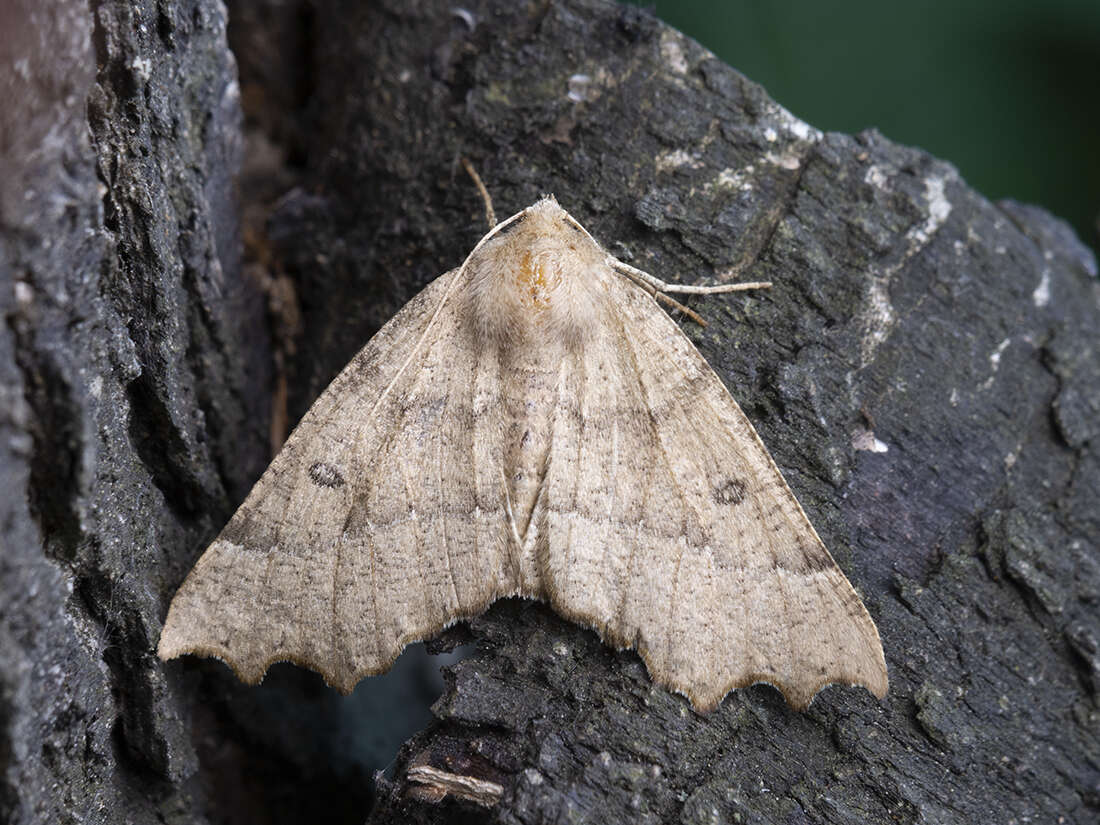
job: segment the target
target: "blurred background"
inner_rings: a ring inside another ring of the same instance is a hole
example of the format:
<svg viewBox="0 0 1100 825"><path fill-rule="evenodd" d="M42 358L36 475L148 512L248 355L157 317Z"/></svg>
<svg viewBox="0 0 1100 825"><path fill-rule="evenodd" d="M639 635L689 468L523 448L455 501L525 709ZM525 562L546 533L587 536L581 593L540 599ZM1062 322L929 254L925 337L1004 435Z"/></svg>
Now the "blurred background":
<svg viewBox="0 0 1100 825"><path fill-rule="evenodd" d="M918 146L955 165L967 182L991 199L1009 198L1040 205L1071 223L1081 239L1097 251L1100 244L1100 0L927 0L908 4L866 0L829 3L812 0L659 0L638 4L695 39L767 90L770 96L801 119L820 129L854 133L873 126L893 141Z"/></svg>

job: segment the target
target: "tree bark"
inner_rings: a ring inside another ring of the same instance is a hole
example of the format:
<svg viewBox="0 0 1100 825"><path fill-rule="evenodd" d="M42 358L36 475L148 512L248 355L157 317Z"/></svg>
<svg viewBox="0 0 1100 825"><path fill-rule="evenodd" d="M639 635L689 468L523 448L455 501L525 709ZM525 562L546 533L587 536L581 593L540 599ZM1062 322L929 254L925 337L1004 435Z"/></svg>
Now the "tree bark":
<svg viewBox="0 0 1100 825"><path fill-rule="evenodd" d="M615 651L538 603L506 600L434 645L473 641L474 653L450 669L432 718L378 778L369 822L1093 822L1100 814L1100 346L1100 291L1094 258L1062 223L1036 207L985 201L946 163L875 134L823 134L781 109L762 89L644 11L594 0L531 3L333 2L231 4L240 86L218 2L54 2L47 17L29 0L6 10L2 129L0 404L0 541L0 820L15 822L358 822L368 813L367 761L352 753L388 723L385 712L341 699L312 676L281 665L259 689L240 687L217 661L158 662L154 648L173 591L265 466L275 441L373 332L426 283L459 262L485 230L481 201L457 161L468 156L484 178L503 217L549 191L615 255L672 282L772 279L770 293L691 300L710 326L683 326L744 408L840 565L863 596L883 638L892 687L882 703L860 688L829 687L801 714L765 685L737 691L708 716L651 683L636 653ZM249 118L242 154L241 89Z"/></svg>

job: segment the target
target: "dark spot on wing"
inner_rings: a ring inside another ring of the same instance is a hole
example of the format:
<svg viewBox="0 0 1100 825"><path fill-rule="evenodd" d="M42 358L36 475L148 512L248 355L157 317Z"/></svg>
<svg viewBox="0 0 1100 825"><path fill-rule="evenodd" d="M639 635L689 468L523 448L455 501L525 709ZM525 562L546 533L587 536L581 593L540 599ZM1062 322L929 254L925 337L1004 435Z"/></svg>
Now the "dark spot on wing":
<svg viewBox="0 0 1100 825"><path fill-rule="evenodd" d="M834 564L823 547L815 544L806 544L785 550L773 551L773 562L775 566L801 575L810 575L828 570L834 566Z"/></svg>
<svg viewBox="0 0 1100 825"><path fill-rule="evenodd" d="M734 505L739 504L744 501L746 492L746 486L744 482L735 478L730 478L716 486L713 490L713 497L716 503L720 505Z"/></svg>
<svg viewBox="0 0 1100 825"><path fill-rule="evenodd" d="M266 532L257 530L253 513L247 506L242 505L221 532L218 538L235 545L252 549L254 545L254 537L257 532Z"/></svg>
<svg viewBox="0 0 1100 825"><path fill-rule="evenodd" d="M338 468L331 464L319 461L312 464L309 470L309 475L312 481L317 485L321 487L332 488L338 488L342 486L346 483Z"/></svg>
<svg viewBox="0 0 1100 825"><path fill-rule="evenodd" d="M261 517L245 503L238 510L219 535L219 540L227 542L244 551L261 554L266 554L280 547L279 525Z"/></svg>

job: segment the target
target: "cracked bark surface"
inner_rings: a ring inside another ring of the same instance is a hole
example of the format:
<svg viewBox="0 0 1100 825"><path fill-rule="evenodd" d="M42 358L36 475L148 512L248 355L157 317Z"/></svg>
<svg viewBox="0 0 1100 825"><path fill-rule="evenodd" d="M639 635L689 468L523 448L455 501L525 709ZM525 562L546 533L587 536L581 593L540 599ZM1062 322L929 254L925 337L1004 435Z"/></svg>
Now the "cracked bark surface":
<svg viewBox="0 0 1100 825"><path fill-rule="evenodd" d="M829 687L800 715L766 685L735 692L708 717L650 683L636 654L614 651L538 604L507 600L434 645L473 640L476 653L451 669L434 717L380 777L371 822L851 822L1094 821L1100 814L1100 352L1100 295L1094 258L1063 224L1038 208L984 200L948 164L874 134L822 134L781 110L759 87L644 12L591 0L521 5L476 2L457 15L447 3L277 3L241 11L234 37L252 129L243 157L235 72L218 3L57 3L47 20L29 2L10 6L0 140L10 170L0 182L3 325L0 329L0 467L5 495L0 517L0 819L15 822L274 822L362 820L366 783L339 743L370 736L378 717L348 724L338 697L309 675L281 668L257 691L238 686L217 662L158 663L152 651L173 590L266 464L271 416L294 420L366 339L426 282L458 263L484 230L480 201L456 160L471 157L505 215L550 191L616 255L667 280L773 279L770 294L691 301L711 325L685 328L744 408L881 629L892 687L881 704L863 690ZM494 784L502 797L488 807L437 794L405 777L418 765ZM243 204L234 202L231 181L244 161ZM237 253L242 219L252 257L243 267Z"/></svg>

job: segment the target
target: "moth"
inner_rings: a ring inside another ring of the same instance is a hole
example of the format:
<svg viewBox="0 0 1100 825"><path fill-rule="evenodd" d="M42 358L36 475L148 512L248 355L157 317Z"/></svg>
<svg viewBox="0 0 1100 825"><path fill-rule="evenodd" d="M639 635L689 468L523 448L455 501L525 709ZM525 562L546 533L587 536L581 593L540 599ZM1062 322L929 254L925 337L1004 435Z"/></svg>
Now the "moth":
<svg viewBox="0 0 1100 825"><path fill-rule="evenodd" d="M710 288L669 285L614 258L550 196L492 227L460 265L432 282L375 335L317 399L231 520L199 560L171 603L157 652L165 660L188 653L221 658L247 683L258 683L271 663L287 660L317 670L331 686L348 693L362 677L387 670L405 646L480 613L498 598L515 595L545 600L562 616L594 629L610 646L636 649L655 682L685 695L698 710L711 710L734 688L765 681L777 687L793 707L804 710L821 687L836 682L863 685L881 699L889 684L879 633L861 601L821 541L749 421L711 368L657 300L676 304L667 293L729 291L746 285Z"/></svg>

